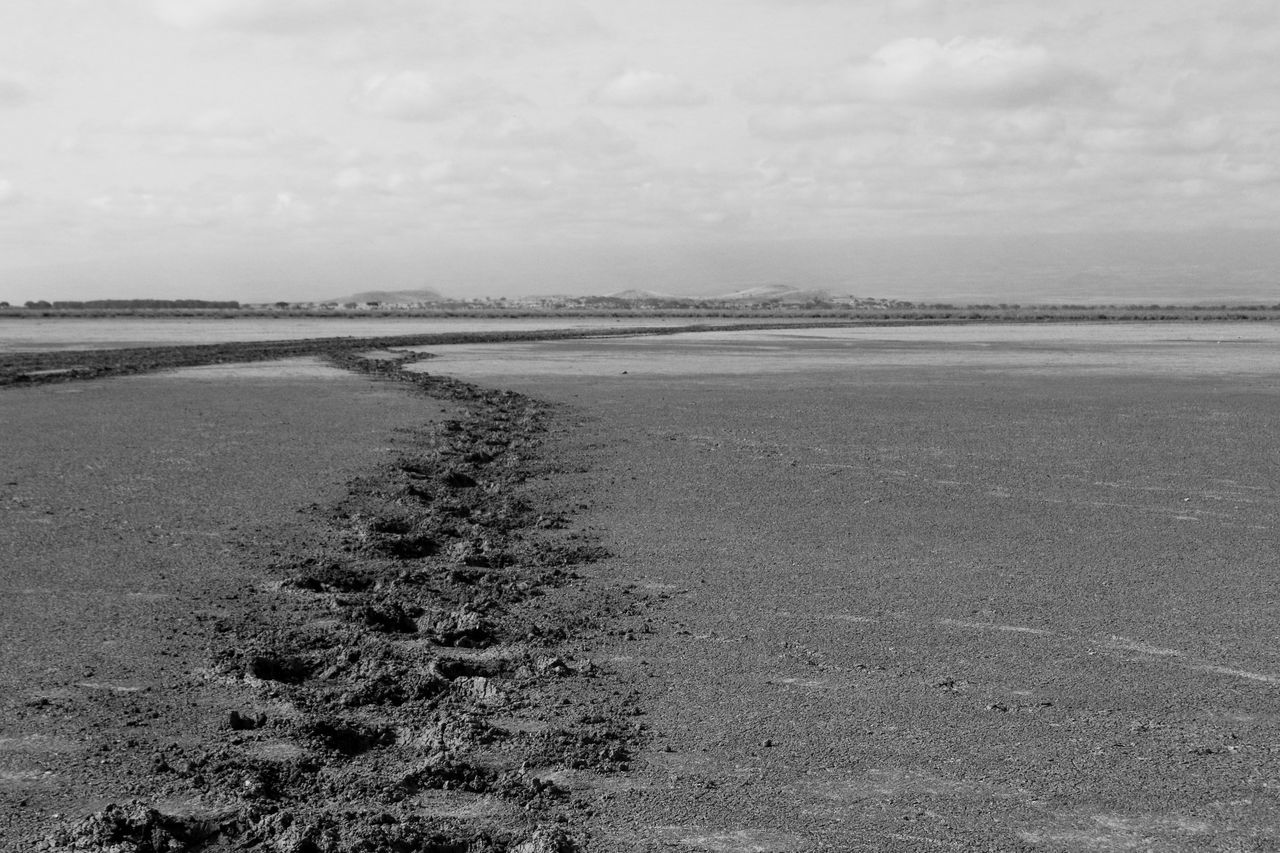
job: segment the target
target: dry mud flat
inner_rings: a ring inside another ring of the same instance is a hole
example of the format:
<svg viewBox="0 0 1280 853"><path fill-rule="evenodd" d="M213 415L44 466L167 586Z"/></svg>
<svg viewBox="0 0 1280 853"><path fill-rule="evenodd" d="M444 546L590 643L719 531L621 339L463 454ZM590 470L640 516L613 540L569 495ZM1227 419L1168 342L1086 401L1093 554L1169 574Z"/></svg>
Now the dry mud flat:
<svg viewBox="0 0 1280 853"><path fill-rule="evenodd" d="M548 406L520 395L432 377L398 375L394 361L338 355L345 367L404 380L395 393L347 387L345 400L319 365L294 363L294 380L219 384L216 375L60 386L63 392L91 388L79 427L49 422L76 409L46 395L6 418L17 477L5 484L12 532L1 540L17 594L7 609L5 724L0 740L0 817L5 849L131 853L187 850L564 852L581 847L591 781L628 768L644 732L628 693L603 680L585 649L617 607L606 592L574 586L577 568L603 556L592 536L575 528L543 446L562 425ZM340 435L347 426L368 444L379 423L357 409L379 403L398 435L391 453L354 450ZM277 442L299 442L332 460L345 449L365 467L337 491L324 466ZM185 473L211 503L207 520L183 492ZM116 455L130 457L95 481ZM168 412L138 416L138 405Z"/></svg>
<svg viewBox="0 0 1280 853"><path fill-rule="evenodd" d="M1176 327L1144 330L1138 343L1105 326L1090 341L1009 339L1012 330L974 330L966 341L828 338L824 333L708 336L514 347L439 349L430 369L575 406L585 423L573 436L587 471L571 489L592 504L584 516L616 557L591 567L648 603L628 638L612 647L612 664L638 684L651 738L636 767L588 824L601 850L772 851L918 850L1031 851L1267 851L1280 849L1280 664L1276 519L1280 514L1280 346L1257 328L1194 331Z"/></svg>
<svg viewBox="0 0 1280 853"><path fill-rule="evenodd" d="M464 850L739 851L952 850L1272 850L1280 846L1276 623L1277 350L1268 341L1205 354L1194 343L1099 346L881 341L841 347L798 333L790 338L602 341L511 346L487 363L440 353L427 367L477 384L422 378L450 411L400 433L395 452L247 550L169 643L202 666L186 672L156 658L163 688L143 691L107 672L58 674L61 689L7 704L9 790L27 801L6 811L18 837L63 849ZM76 800L40 772L74 779ZM90 807L55 820L47 812L95 801Z"/></svg>

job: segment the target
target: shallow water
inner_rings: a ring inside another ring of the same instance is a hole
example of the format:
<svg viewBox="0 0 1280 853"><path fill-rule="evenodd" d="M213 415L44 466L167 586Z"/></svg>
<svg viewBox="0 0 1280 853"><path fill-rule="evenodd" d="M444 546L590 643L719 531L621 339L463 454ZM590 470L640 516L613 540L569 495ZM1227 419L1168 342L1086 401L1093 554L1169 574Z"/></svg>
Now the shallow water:
<svg viewBox="0 0 1280 853"><path fill-rule="evenodd" d="M901 367L963 368L974 371L1012 371L1205 376L1228 374L1280 375L1280 325L1268 323L1112 323L1104 324L979 324L952 326L810 328L738 332L720 331L650 337L422 347L438 357L410 368L474 379L508 376L605 376L625 373L635 376L713 376L860 370Z"/></svg>
<svg viewBox="0 0 1280 853"><path fill-rule="evenodd" d="M0 352L109 349L129 347L304 339L334 337L366 337L492 331L502 331L687 325L695 322L714 325L725 320L676 318L553 318L299 318L295 317L167 318L120 317L110 318L26 318L0 317Z"/></svg>

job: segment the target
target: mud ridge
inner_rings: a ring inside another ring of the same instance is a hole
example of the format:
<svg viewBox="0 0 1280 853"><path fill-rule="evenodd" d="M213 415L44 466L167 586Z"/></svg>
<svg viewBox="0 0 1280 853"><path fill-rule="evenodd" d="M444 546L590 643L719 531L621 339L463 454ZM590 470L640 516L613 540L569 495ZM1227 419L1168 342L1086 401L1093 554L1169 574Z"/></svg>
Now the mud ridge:
<svg viewBox="0 0 1280 853"><path fill-rule="evenodd" d="M199 677L229 696L224 728L212 742L167 749L153 756L153 799L134 797L53 829L37 850L124 853L240 850L322 853L411 850L468 853L566 853L588 849L591 841L579 827L592 804L563 781L567 774L625 772L647 735L627 697L607 690L598 665L583 654L615 611L607 595L586 590L574 568L606 555L591 532L575 528L565 496L556 494L549 446L559 425L557 409L526 396L400 369L402 363L331 353L334 364L388 381L411 382L419 393L457 405L455 417L414 430L399 457L353 482L336 506L317 508L306 541L260 542L252 553L267 577L246 606L213 622L207 667Z"/></svg>

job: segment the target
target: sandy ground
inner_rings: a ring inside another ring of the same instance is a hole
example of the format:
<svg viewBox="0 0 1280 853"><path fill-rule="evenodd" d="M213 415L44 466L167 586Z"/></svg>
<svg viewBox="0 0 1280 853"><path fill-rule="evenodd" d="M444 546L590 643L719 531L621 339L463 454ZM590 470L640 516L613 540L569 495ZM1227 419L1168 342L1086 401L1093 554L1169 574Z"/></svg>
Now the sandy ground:
<svg viewBox="0 0 1280 853"><path fill-rule="evenodd" d="M594 506L588 517L618 557L597 565L602 583L630 581L648 608L610 653L640 688L654 737L637 773L605 797L592 827L608 850L1268 850L1280 847L1277 609L1275 586L1280 379L1271 342L1205 357L1203 341L1052 348L986 341L976 370L970 341L910 350L911 366L886 364L882 347L869 347L878 364L831 366L831 340L818 355L827 369L790 370L772 334L722 337L739 364L733 374L707 375L727 353L704 339L530 346L506 363L501 385L577 406L584 418L577 451L592 462L576 487ZM498 356L471 350L433 365L479 381L493 381Z"/></svg>

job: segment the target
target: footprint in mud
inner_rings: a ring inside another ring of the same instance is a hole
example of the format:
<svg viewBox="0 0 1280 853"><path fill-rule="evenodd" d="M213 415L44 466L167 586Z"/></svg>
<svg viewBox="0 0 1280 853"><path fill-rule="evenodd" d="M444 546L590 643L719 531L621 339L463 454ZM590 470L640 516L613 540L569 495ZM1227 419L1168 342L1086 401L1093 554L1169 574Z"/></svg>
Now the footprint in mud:
<svg viewBox="0 0 1280 853"><path fill-rule="evenodd" d="M477 481L470 475L462 471L455 469L450 469L442 476L441 481L448 487L457 489L477 487Z"/></svg>
<svg viewBox="0 0 1280 853"><path fill-rule="evenodd" d="M378 747L394 744L396 738L393 730L387 727L370 726L359 723L333 719L319 719L303 725L301 729L302 734L324 747L348 757L358 755Z"/></svg>

